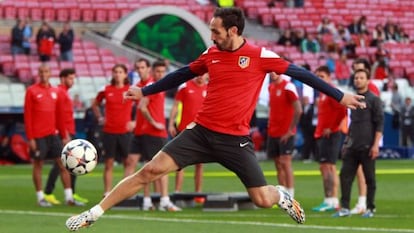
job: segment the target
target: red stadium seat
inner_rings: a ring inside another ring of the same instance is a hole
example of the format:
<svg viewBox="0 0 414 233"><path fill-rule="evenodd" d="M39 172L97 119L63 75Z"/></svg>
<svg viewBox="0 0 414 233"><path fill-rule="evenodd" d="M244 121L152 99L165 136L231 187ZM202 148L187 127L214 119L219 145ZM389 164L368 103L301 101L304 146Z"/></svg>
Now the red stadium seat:
<svg viewBox="0 0 414 233"><path fill-rule="evenodd" d="M117 9L109 9L108 12L108 16L107 20L110 24L111 23L118 21L120 18L120 11Z"/></svg>
<svg viewBox="0 0 414 233"><path fill-rule="evenodd" d="M15 20L17 15L17 11L14 3L12 2L4 2L2 5L3 10L4 14L4 19L8 19Z"/></svg>
<svg viewBox="0 0 414 233"><path fill-rule="evenodd" d="M95 4L94 6L95 10L94 15L95 13L95 22L107 22L107 20L108 10L104 4Z"/></svg>
<svg viewBox="0 0 414 233"><path fill-rule="evenodd" d="M70 8L67 7L65 3L54 3L54 7L56 12L56 17L57 21L63 22L67 22L70 18Z"/></svg>

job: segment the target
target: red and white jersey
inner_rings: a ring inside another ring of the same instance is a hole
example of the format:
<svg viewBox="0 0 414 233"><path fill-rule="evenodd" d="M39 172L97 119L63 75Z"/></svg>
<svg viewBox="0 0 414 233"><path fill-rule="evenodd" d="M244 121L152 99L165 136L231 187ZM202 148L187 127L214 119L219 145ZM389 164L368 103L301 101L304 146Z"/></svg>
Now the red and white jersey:
<svg viewBox="0 0 414 233"><path fill-rule="evenodd" d="M278 83L272 82L269 86L269 108L268 131L268 135L272 137L280 137L287 133L292 122L294 115L294 108L293 103L299 100L297 90L294 84L289 81L283 79L282 83ZM296 127L294 131L296 134Z"/></svg>
<svg viewBox="0 0 414 233"><path fill-rule="evenodd" d="M58 118L62 118L65 130L67 131L63 132L59 132L62 138L66 137L66 133L68 133L72 135L75 135L75 128L74 111L73 102L71 97L68 91L68 88L64 85L61 84L57 86L59 91L58 94L58 107L59 111L58 114Z"/></svg>
<svg viewBox="0 0 414 233"><path fill-rule="evenodd" d="M25 95L24 110L24 122L26 135L29 140L57 134L58 130L63 130L63 121L57 118L58 112L57 104L58 98L58 94L59 90L57 88L50 85L45 85L37 83L27 88Z"/></svg>
<svg viewBox="0 0 414 233"><path fill-rule="evenodd" d="M258 47L245 42L237 51L221 51L215 45L209 48L197 59L189 65L191 71L196 74L200 75L209 72L209 82L207 88L207 94L200 111L196 114L195 122L217 132L234 135L249 135L249 125L251 117L254 111L263 81L266 74L273 71L279 74L285 73L288 67L289 63L281 58L275 53L264 48ZM226 100L222 96L227 96Z"/></svg>
<svg viewBox="0 0 414 233"><path fill-rule="evenodd" d="M155 121L161 123L166 124L164 109L165 103L165 92L159 92L159 93L144 97L149 101L147 106L149 113L154 120ZM162 131L156 128L142 115L141 111L137 110L136 117L136 126L134 132L134 134L138 136L141 135L148 135L158 137L167 138L168 134L165 126ZM137 83L137 86L142 88L143 87L152 84L154 81L152 77L145 81L141 80L141 81ZM137 107L140 104L138 103Z"/></svg>
<svg viewBox="0 0 414 233"><path fill-rule="evenodd" d="M318 122L315 130L314 137L319 138L323 136L324 129L330 129L331 133L337 132L341 130L341 124L343 120L347 113L346 107L342 105L334 99L330 97L325 94L320 92L319 97L318 104L317 109L318 107Z"/></svg>
<svg viewBox="0 0 414 233"><path fill-rule="evenodd" d="M132 100L124 100L124 93L128 91L130 85L125 85L120 88L113 85L106 85L104 89L97 94L96 100L100 103L105 99L105 120L103 130L104 132L114 134L122 134L128 132L127 125L131 119L132 109Z"/></svg>
<svg viewBox="0 0 414 233"><path fill-rule="evenodd" d="M197 113L200 109L205 98L207 93L207 84L202 85L198 85L192 80L191 80L179 86L175 99L176 100L182 103L182 107L181 120L178 126L178 131L183 131L188 124L194 121L195 117Z"/></svg>

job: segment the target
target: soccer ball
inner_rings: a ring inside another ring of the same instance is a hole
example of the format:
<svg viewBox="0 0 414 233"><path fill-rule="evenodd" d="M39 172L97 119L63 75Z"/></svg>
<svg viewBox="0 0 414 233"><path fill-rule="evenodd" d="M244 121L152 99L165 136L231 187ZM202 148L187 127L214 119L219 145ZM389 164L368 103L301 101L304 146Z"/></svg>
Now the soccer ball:
<svg viewBox="0 0 414 233"><path fill-rule="evenodd" d="M63 164L70 173L74 175L83 175L91 172L96 166L98 161L97 150L89 141L81 139L74 139L67 143L64 147L61 154L61 160Z"/></svg>

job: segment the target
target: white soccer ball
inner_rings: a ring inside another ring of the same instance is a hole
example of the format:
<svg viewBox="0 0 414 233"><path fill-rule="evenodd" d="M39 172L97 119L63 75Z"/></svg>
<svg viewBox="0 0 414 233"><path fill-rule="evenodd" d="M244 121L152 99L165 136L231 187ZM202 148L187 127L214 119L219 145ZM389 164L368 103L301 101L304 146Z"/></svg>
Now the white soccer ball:
<svg viewBox="0 0 414 233"><path fill-rule="evenodd" d="M98 157L96 148L89 141L82 139L74 139L67 143L64 147L61 154L61 159L63 164L70 173L74 175L83 175L91 172L96 166L98 162Z"/></svg>

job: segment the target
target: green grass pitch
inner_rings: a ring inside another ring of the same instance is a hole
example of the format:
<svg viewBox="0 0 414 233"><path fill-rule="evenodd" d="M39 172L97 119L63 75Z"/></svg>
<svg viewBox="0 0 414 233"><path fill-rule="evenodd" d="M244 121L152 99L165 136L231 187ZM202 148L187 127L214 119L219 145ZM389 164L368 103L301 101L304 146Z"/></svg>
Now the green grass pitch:
<svg viewBox="0 0 414 233"><path fill-rule="evenodd" d="M401 232L414 233L414 210L414 160L378 160L377 165L377 193L376 198L377 212L374 218L364 219L359 216L354 216L343 218L331 218L332 212L322 213L311 212L312 207L318 205L322 200L322 183L317 163L305 164L297 160L293 163L295 174L295 198L300 201L306 212L306 222L303 226L295 223L279 209L266 209L242 210L235 212L205 212L200 205L193 208L186 208L181 212L175 213L155 212L144 212L137 210L109 210L94 226L79 232L114 233L191 233L195 232L204 233L250 233L254 232L267 233L281 232L285 233L298 232L316 233L357 232ZM90 199L90 203L85 207L70 207L62 205L49 208L41 208L36 205L36 198L32 182L30 165L0 166L0 233L53 233L68 232L64 225L67 218L72 215L88 209L100 200L103 188L102 175L102 165L100 164L93 173L78 178L77 185L78 193ZM203 190L207 192L238 192L245 191L238 178L217 164L205 165ZM276 178L273 163L269 161L260 162L269 183L276 184ZM193 192L193 167L186 168L184 190ZM122 174L122 166L116 166L114 174L115 182L120 181ZM63 201L63 192L61 183L59 182L54 194ZM352 205L354 205L357 197L356 184L352 192ZM45 165L44 170L44 182L51 165ZM170 174L170 181L171 191L174 183L174 175ZM337 163L339 171L341 161Z"/></svg>

